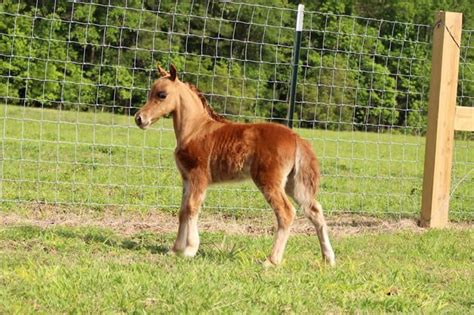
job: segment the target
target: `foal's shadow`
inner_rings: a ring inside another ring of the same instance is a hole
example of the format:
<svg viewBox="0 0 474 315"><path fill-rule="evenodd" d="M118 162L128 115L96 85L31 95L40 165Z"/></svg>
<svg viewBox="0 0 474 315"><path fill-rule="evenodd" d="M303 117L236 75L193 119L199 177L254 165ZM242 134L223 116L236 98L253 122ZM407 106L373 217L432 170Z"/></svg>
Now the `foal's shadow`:
<svg viewBox="0 0 474 315"><path fill-rule="evenodd" d="M109 248L113 248L134 251L147 251L152 254L161 255L169 255L170 251L170 245L173 241L171 235L149 233L137 234L129 236L122 236L106 230L95 229L86 231L80 230L68 230L60 229L53 232L57 235L63 238L74 239L78 239L87 244L92 244L105 246ZM200 248L196 257L208 260L217 261L231 261L235 260L243 248L234 244L223 246L211 241L205 241Z"/></svg>
<svg viewBox="0 0 474 315"><path fill-rule="evenodd" d="M131 239L123 239L120 245L121 248L129 250L141 250L143 249L153 254L159 254L161 255L168 254L170 250L170 247L162 244L139 244L141 243Z"/></svg>
<svg viewBox="0 0 474 315"><path fill-rule="evenodd" d="M156 244L147 238L140 235L136 235L129 237L124 237L122 238L116 235L106 231L100 231L96 230L84 233L79 231L59 230L55 233L61 237L73 239L73 238L81 240L88 244L100 244L108 247L122 249L138 251L141 250L146 250L153 254L165 254L169 252L170 247L162 244ZM163 243L167 243L167 241L163 241Z"/></svg>
<svg viewBox="0 0 474 315"><path fill-rule="evenodd" d="M235 260L241 249L235 245L230 247L222 248L211 242L203 242L200 247L195 258L200 259L209 260L218 262L231 261ZM177 256L183 259L190 259L185 257L180 254L176 255L170 253L172 241L170 240L163 241L163 244L143 244L139 241L129 238L123 240L119 246L124 249L131 250L144 250L148 251L152 254L163 255Z"/></svg>

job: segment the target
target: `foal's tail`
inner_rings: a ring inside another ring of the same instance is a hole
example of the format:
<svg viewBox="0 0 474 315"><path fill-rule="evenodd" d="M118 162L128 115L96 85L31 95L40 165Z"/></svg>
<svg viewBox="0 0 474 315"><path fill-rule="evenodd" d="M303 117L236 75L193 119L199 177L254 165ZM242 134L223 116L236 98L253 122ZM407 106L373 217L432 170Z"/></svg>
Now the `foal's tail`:
<svg viewBox="0 0 474 315"><path fill-rule="evenodd" d="M303 207L314 200L315 195L319 189L320 177L320 171L319 164L309 142L298 137L296 144L296 151L293 184L293 196L298 203Z"/></svg>

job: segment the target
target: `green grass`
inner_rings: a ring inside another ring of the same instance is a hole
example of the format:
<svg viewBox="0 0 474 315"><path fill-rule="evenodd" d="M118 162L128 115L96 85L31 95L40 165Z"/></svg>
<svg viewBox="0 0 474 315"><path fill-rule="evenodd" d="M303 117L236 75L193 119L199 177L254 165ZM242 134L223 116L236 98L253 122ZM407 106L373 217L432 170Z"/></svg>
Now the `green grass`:
<svg viewBox="0 0 474 315"><path fill-rule="evenodd" d="M296 236L290 238L283 266L266 270L258 263L270 252L271 237L232 236L215 233L203 233L202 245L195 260L165 255L166 250L172 239L172 235L156 235L146 232L125 237L101 228L71 228L59 227L46 229L30 226L0 227L0 313L175 313L278 313L367 312L442 313L465 314L472 313L474 305L472 282L474 275L474 230L433 230L423 233L405 231L392 234L352 236L333 240L338 260L337 268L326 268L321 262L319 249L314 237Z"/></svg>
<svg viewBox="0 0 474 315"><path fill-rule="evenodd" d="M132 118L108 113L89 113L28 108L3 104L0 108L0 130L2 137L0 168L0 198L3 208L9 211L29 211L33 203L52 203L100 210L106 208L118 210L148 211L155 208L161 211L174 212L180 203L181 191L181 181L174 164L173 153L175 142L171 121L163 118L152 130L144 132L135 126ZM328 213L339 211L359 212L377 215L417 216L420 208L424 153L424 138L401 133L383 133L341 132L302 129L297 132L311 140L321 163L323 175L320 200ZM474 219L474 151L469 149L469 142L458 140L456 146L453 182L454 191L451 199L451 220ZM217 209L234 215L258 213L268 206L251 182L210 187L205 206L208 210Z"/></svg>

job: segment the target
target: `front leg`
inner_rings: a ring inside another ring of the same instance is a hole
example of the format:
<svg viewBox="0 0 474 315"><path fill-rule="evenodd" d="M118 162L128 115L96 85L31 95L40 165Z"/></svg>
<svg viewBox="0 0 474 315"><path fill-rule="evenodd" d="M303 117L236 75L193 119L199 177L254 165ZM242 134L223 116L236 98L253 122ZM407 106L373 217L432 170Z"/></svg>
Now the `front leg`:
<svg viewBox="0 0 474 315"><path fill-rule="evenodd" d="M175 253L180 253L188 257L194 257L199 247L200 242L197 223L199 211L202 203L205 197L206 184L201 181L193 181L185 180L183 183L183 197L181 207L179 214L179 225L177 238L172 250Z"/></svg>
<svg viewBox="0 0 474 315"><path fill-rule="evenodd" d="M173 246L171 253L175 254L179 254L183 252L186 247L187 239L187 231L188 231L186 219L184 215L186 207L189 202L189 188L187 188L189 185L187 181L183 179L183 187L181 205L179 213L179 224L177 237Z"/></svg>

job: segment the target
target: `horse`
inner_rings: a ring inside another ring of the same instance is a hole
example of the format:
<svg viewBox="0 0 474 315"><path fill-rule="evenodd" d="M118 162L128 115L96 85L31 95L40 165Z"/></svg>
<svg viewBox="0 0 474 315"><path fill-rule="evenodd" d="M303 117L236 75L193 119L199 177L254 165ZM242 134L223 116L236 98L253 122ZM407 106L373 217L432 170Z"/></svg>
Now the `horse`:
<svg viewBox="0 0 474 315"><path fill-rule="evenodd" d="M304 210L304 214L315 226L324 262L330 265L335 265L335 256L331 246L321 204L314 199L319 186L320 176L319 164L310 144L287 127L277 123L238 123L229 121L215 112L209 105L202 93L193 85L179 80L176 67L171 64L168 72L158 65L159 78L152 84L146 102L137 112L134 118L136 125L142 129L146 129L164 115L171 114L177 145L174 153L176 165L182 177L183 189L181 206L179 212L179 225L176 239L169 253L192 257L196 255L200 242L198 230L198 216L208 185L220 182L242 180L250 177L259 189L275 213L277 225L271 255L262 263L266 266L276 266L282 262L284 252L296 211L289 199L288 195Z"/></svg>

